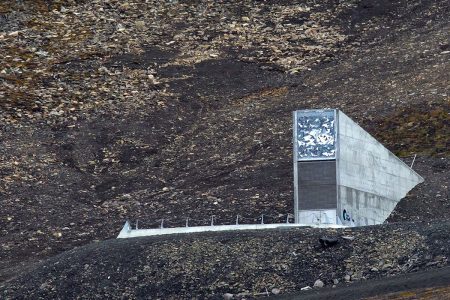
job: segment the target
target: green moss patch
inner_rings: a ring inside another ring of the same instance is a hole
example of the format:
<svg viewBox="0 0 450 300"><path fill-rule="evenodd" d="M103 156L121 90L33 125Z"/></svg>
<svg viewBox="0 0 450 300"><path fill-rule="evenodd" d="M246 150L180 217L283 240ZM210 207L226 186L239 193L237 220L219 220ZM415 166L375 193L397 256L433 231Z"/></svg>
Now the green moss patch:
<svg viewBox="0 0 450 300"><path fill-rule="evenodd" d="M442 105L430 107L416 107L404 109L378 121L377 127L376 138L382 142L398 156L407 156L416 154L440 156L446 156L450 154L450 100Z"/></svg>

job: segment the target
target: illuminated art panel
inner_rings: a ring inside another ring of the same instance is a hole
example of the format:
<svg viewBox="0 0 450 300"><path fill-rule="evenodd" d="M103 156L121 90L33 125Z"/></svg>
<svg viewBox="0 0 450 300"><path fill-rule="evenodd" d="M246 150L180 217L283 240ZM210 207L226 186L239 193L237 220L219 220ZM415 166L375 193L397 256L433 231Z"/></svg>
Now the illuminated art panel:
<svg viewBox="0 0 450 300"><path fill-rule="evenodd" d="M305 111L299 111L297 115L297 145L298 153L297 160L334 159L336 154L336 141L335 118L335 110L320 110L314 111L309 110Z"/></svg>

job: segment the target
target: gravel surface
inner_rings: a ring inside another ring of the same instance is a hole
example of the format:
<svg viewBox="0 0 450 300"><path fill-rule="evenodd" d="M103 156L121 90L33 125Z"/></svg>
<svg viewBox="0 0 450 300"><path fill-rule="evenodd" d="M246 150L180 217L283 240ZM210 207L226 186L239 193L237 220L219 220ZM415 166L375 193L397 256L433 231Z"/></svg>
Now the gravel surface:
<svg viewBox="0 0 450 300"><path fill-rule="evenodd" d="M437 270L429 270L400 275L394 277L351 283L344 287L334 288L317 289L306 292L282 296L272 296L273 299L297 299L301 298L306 300L335 298L336 299L346 299L350 300L354 299L381 300L427 299L432 300L447 299L450 292L450 288L448 284L450 281L450 267L445 267Z"/></svg>
<svg viewBox="0 0 450 300"><path fill-rule="evenodd" d="M256 223L261 213L271 217L266 222L283 222L292 210L291 112L296 109L332 107L341 109L409 164L417 153L414 168L427 180L412 191L397 207L387 222L446 222L449 216L450 82L449 3L443 0L374 1L364 0L322 1L98 1L41 0L31 1L0 2L0 195L0 281L4 282L30 270L45 259L86 244L115 237L126 219L138 220L142 227L155 227L163 217L168 226L181 226L189 216L195 225L208 224L213 214L217 224L234 223L238 214L248 223ZM263 286L247 287L252 293Z"/></svg>
<svg viewBox="0 0 450 300"><path fill-rule="evenodd" d="M277 288L281 293L297 291L308 286L318 285L319 279L325 287L346 285L351 283L446 266L450 252L449 234L450 222L429 225L421 222L366 227L362 228L333 230L308 228L277 230L191 234L111 240L92 244L71 250L50 259L40 265L34 270L11 281L0 289L0 294L5 298L23 297L37 299L61 298L68 299L81 296L87 299L98 298L155 299L221 298L225 293L233 294L237 299L261 296ZM338 244L324 248L319 241L322 236L338 237Z"/></svg>

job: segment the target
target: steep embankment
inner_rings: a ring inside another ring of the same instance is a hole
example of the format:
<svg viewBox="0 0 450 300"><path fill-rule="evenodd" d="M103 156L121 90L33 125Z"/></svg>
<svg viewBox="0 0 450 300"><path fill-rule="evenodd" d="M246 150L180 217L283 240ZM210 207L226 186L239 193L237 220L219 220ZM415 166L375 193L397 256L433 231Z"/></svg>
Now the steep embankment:
<svg viewBox="0 0 450 300"><path fill-rule="evenodd" d="M389 221L447 219L450 212L448 184L449 172L449 105L450 73L449 6L447 1L350 1L284 1L266 2L166 1L129 2L109 1L33 1L8 5L0 3L0 48L5 55L1 58L0 204L0 277L6 280L37 261L90 242L114 237L126 218L139 219L143 226L149 226L162 217L173 226L183 224L185 216L204 221L214 214L219 223L232 222L238 213L254 221L262 213L276 216L271 221L280 221L292 210L291 111L304 108L338 107L355 119L396 153L405 156L419 154L414 167L427 181L413 191L398 207Z"/></svg>
<svg viewBox="0 0 450 300"><path fill-rule="evenodd" d="M0 290L0 294L4 298L20 296L27 298L73 298L80 294L87 299L98 298L152 298L176 299L185 298L220 298L227 293L246 298L273 291L284 293L297 291L306 286L312 286L318 278L328 287L336 284L340 286L350 283L445 266L448 262L450 247L448 240L449 223L429 225L422 223L414 223L377 226L343 230L301 229L195 234L113 240L96 243L69 251L50 259L33 271L14 280ZM319 237L332 236L339 238L337 245L327 248L320 246ZM386 292L380 288L379 293Z"/></svg>

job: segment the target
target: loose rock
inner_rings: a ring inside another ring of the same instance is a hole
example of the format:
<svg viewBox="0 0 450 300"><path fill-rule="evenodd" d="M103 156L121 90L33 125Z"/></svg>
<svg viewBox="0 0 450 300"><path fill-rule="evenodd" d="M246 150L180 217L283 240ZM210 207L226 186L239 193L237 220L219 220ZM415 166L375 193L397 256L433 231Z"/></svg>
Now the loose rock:
<svg viewBox="0 0 450 300"><path fill-rule="evenodd" d="M324 287L324 285L323 281L322 281L319 279L315 281L314 286L316 288L320 288Z"/></svg>

